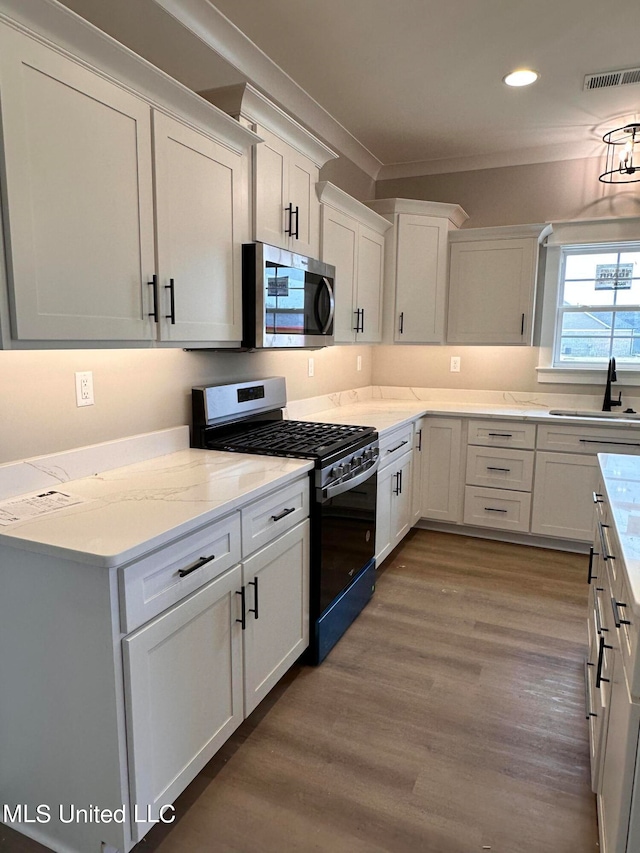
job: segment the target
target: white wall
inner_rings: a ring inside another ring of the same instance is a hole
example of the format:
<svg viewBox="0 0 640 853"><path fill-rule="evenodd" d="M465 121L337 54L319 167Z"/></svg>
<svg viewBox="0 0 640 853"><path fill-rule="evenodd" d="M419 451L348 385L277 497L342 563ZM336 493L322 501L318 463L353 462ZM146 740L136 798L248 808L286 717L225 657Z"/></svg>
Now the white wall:
<svg viewBox="0 0 640 853"><path fill-rule="evenodd" d="M211 353L185 352L179 349L135 350L0 351L0 463L191 422L190 395L192 386L281 375L286 376L288 399L293 400L371 384L371 347L335 347L318 350L241 353ZM93 370L95 406L76 407L74 371ZM309 357L314 358L315 376L310 379L307 374ZM362 371L356 371L356 357L362 356Z"/></svg>

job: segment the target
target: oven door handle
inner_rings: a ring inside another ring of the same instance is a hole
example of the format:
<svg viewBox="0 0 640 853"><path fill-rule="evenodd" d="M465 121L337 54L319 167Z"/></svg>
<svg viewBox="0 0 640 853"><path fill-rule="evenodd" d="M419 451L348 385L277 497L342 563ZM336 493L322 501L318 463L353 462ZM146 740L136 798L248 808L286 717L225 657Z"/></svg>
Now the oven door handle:
<svg viewBox="0 0 640 853"><path fill-rule="evenodd" d="M364 482L377 472L379 465L379 458L376 459L375 463L360 474L355 477L343 482L325 488L321 490L322 502L348 491Z"/></svg>

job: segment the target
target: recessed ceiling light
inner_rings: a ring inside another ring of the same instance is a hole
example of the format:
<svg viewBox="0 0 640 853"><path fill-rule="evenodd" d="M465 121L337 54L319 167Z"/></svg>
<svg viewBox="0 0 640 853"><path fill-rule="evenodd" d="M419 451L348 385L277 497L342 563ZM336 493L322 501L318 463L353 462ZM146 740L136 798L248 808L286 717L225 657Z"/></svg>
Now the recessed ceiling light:
<svg viewBox="0 0 640 853"><path fill-rule="evenodd" d="M529 69L519 69L510 73L503 78L503 82L509 86L516 87L526 86L535 82L539 77L538 73Z"/></svg>

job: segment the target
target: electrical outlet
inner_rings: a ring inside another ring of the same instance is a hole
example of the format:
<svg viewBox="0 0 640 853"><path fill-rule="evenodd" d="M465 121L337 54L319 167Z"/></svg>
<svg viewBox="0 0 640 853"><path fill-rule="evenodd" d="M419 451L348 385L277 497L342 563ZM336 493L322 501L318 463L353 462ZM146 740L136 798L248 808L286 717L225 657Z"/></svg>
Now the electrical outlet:
<svg viewBox="0 0 640 853"><path fill-rule="evenodd" d="M361 371L362 369L362 358L359 354L357 357L357 365L356 367L357 371Z"/></svg>
<svg viewBox="0 0 640 853"><path fill-rule="evenodd" d="M311 357L309 357L308 362L308 374L309 378L314 376L314 359Z"/></svg>
<svg viewBox="0 0 640 853"><path fill-rule="evenodd" d="M94 405L94 400L93 377L91 371L75 372L76 402L78 407Z"/></svg>
<svg viewBox="0 0 640 853"><path fill-rule="evenodd" d="M460 372L461 368L461 357L453 356L450 360L450 372Z"/></svg>

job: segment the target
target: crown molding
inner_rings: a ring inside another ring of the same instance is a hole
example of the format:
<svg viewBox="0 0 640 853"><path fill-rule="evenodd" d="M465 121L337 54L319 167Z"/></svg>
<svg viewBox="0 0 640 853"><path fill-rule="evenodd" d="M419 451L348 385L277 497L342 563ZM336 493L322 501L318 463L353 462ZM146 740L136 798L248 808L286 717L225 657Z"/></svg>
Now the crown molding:
<svg viewBox="0 0 640 853"><path fill-rule="evenodd" d="M332 207L356 219L378 233L384 233L393 226L390 221L372 210L367 203L360 202L330 182L323 181L316 183L316 193L319 200L322 204Z"/></svg>
<svg viewBox="0 0 640 853"><path fill-rule="evenodd" d="M379 160L246 36L227 18L207 0L153 0L157 4L183 26L190 30L255 86L257 86L299 121L309 128L330 146L336 149L375 181L382 164Z"/></svg>
<svg viewBox="0 0 640 853"><path fill-rule="evenodd" d="M461 242L490 239L494 240L520 238L534 238L539 241L551 232L551 227L544 223L539 224L531 224L467 228L457 231L452 231L449 235L450 242Z"/></svg>
<svg viewBox="0 0 640 853"><path fill-rule="evenodd" d="M386 198L367 201L366 205L379 214L383 215L404 214L409 214L447 218L456 228L460 228L469 216L460 205L401 198Z"/></svg>
<svg viewBox="0 0 640 853"><path fill-rule="evenodd" d="M235 118L246 118L250 123L265 126L303 155L312 160L319 169L327 162L338 157L336 153L318 139L290 116L248 83L242 83L215 89L205 90L198 94Z"/></svg>
<svg viewBox="0 0 640 853"><path fill-rule="evenodd" d="M509 166L520 166L580 159L604 158L603 143L590 140L585 142L569 143L525 148L483 155L382 165L378 173L377 181L396 179L498 168Z"/></svg>

